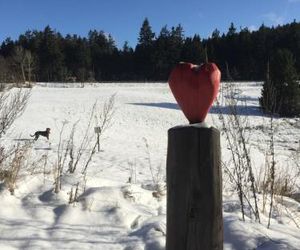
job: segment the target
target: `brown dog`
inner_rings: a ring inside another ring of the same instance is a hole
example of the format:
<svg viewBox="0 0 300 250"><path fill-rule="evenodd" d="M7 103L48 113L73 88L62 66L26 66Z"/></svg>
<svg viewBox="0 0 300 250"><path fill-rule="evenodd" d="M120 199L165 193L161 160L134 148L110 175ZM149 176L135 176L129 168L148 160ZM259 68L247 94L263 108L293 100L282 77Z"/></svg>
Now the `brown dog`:
<svg viewBox="0 0 300 250"><path fill-rule="evenodd" d="M43 136L47 138L49 141L50 128L46 128L46 130L44 131L37 131L33 134L35 135L30 135L31 137L35 137L34 140L36 140L40 137L38 136Z"/></svg>

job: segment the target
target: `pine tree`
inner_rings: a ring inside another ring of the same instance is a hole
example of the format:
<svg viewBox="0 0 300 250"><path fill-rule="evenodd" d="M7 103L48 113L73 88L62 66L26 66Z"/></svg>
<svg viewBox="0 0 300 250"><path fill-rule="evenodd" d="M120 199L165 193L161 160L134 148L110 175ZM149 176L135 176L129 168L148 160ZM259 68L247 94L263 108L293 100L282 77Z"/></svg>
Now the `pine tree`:
<svg viewBox="0 0 300 250"><path fill-rule="evenodd" d="M156 33L152 32L152 28L147 18L145 18L139 33L138 43L135 50L135 67L138 74L139 74L140 80L146 80L144 81L151 80L152 77L153 78L154 71L153 52L153 47L155 39L155 34Z"/></svg>
<svg viewBox="0 0 300 250"><path fill-rule="evenodd" d="M236 29L233 23L231 22L230 26L228 30L227 35L228 36L230 37L235 35L236 33Z"/></svg>
<svg viewBox="0 0 300 250"><path fill-rule="evenodd" d="M274 113L275 112L282 116L292 117L295 116L300 116L300 86L297 80L297 72L295 66L295 60L292 53L286 49L278 49L272 58L271 57L269 72L264 83L261 97L260 102L264 110Z"/></svg>
<svg viewBox="0 0 300 250"><path fill-rule="evenodd" d="M138 44L139 45L143 47L147 47L152 45L155 37L155 33L153 32L149 22L148 18L145 18L143 22L142 26L139 33Z"/></svg>
<svg viewBox="0 0 300 250"><path fill-rule="evenodd" d="M261 96L259 100L261 106L264 112L267 113L273 114L277 112L276 100L275 89L273 84L270 78L270 64L268 60L267 66L265 79L261 93Z"/></svg>
<svg viewBox="0 0 300 250"><path fill-rule="evenodd" d="M39 58L39 74L40 78L37 80L44 81L62 81L66 79L64 79L65 73L65 69L63 61L64 60L61 45L62 38L61 34L54 31L49 27L51 26L46 26L42 34L41 43L40 41L38 54Z"/></svg>
<svg viewBox="0 0 300 250"><path fill-rule="evenodd" d="M171 41L170 35L171 36L170 32L166 25L161 29L157 39L154 44L154 52L152 56L152 60L156 63L154 64L155 76L156 80L158 80L167 79L170 67L170 51L169 49Z"/></svg>
<svg viewBox="0 0 300 250"><path fill-rule="evenodd" d="M201 63L205 62L205 49L204 49L199 35L196 35L192 38L186 38L184 43L181 55L181 59L184 61L189 62L200 65Z"/></svg>

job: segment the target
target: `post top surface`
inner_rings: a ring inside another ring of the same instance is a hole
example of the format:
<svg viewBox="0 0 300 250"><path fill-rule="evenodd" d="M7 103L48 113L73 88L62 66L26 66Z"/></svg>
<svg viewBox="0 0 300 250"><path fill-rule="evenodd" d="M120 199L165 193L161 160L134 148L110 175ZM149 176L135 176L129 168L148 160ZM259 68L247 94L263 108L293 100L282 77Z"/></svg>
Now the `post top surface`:
<svg viewBox="0 0 300 250"><path fill-rule="evenodd" d="M169 130L173 130L190 129L204 129L215 130L219 131L218 129L209 124L205 122L201 122L201 123L188 124L180 125L170 128Z"/></svg>
<svg viewBox="0 0 300 250"><path fill-rule="evenodd" d="M180 125L173 127L174 129L177 128L185 128L189 127L200 128L209 128L213 127L209 124L205 122L202 122L200 123L186 124Z"/></svg>

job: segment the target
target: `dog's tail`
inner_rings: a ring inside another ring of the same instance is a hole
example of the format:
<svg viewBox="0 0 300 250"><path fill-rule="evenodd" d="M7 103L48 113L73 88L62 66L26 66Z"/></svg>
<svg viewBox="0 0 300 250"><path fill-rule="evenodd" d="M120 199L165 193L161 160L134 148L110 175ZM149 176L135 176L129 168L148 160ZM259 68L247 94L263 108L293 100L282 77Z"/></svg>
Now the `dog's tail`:
<svg viewBox="0 0 300 250"><path fill-rule="evenodd" d="M31 137L35 137L35 135L32 135L30 134Z"/></svg>

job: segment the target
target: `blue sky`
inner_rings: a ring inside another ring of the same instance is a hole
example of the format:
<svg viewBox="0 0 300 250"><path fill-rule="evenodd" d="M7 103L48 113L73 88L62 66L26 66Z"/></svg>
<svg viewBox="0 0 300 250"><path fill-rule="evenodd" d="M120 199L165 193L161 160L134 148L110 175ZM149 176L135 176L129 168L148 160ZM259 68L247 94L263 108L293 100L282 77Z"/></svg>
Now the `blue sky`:
<svg viewBox="0 0 300 250"><path fill-rule="evenodd" d="M128 41L130 46L136 46L139 30L145 17L148 18L154 32L158 34L161 28L166 25L170 28L179 24L183 26L186 36L191 36L198 33L202 38L207 38L212 32L216 28L223 32L227 32L230 23L233 22L237 28L246 27L255 30L263 23L268 26L275 26L291 22L295 19L300 23L300 0L229 0L221 1L211 0L207 1L195 0L0 0L0 42L9 37L15 39L27 30L42 30L47 24L64 35L69 34L77 34L81 36L87 36L88 30L93 29L102 30L112 35L119 47L122 47L125 41Z"/></svg>

